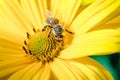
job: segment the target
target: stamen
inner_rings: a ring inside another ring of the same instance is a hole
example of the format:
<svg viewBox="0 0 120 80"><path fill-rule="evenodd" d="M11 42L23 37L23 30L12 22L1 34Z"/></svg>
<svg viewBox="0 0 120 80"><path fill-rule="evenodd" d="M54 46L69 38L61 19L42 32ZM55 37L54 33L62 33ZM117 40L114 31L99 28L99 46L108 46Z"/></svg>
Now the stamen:
<svg viewBox="0 0 120 80"><path fill-rule="evenodd" d="M24 41L24 44L27 45L27 43L28 42Z"/></svg>
<svg viewBox="0 0 120 80"><path fill-rule="evenodd" d="M45 60L41 62L44 64L47 62Z"/></svg>
<svg viewBox="0 0 120 80"><path fill-rule="evenodd" d="M24 46L22 47L26 54L28 54L27 50Z"/></svg>
<svg viewBox="0 0 120 80"><path fill-rule="evenodd" d="M28 50L30 55L32 55L31 50Z"/></svg>
<svg viewBox="0 0 120 80"><path fill-rule="evenodd" d="M38 59L37 60L41 61L39 57L35 57Z"/></svg>
<svg viewBox="0 0 120 80"><path fill-rule="evenodd" d="M26 35L27 33L27 38L30 38L30 35L27 31Z"/></svg>
<svg viewBox="0 0 120 80"><path fill-rule="evenodd" d="M33 31L36 32L35 28L33 28Z"/></svg>
<svg viewBox="0 0 120 80"><path fill-rule="evenodd" d="M53 33L50 34L50 37L48 37L48 35L49 31L43 31L45 32L37 31L33 36L31 35L27 32L27 38L28 38L26 42L26 40L24 41L25 47L23 45L23 48L26 53L26 54L30 54L27 56L29 56L36 61L41 61L43 64L48 63L54 60L54 58L56 58L60 53L60 52L63 48L63 40L57 41ZM33 31L35 32L36 31L33 27ZM25 48L26 47L28 48Z"/></svg>

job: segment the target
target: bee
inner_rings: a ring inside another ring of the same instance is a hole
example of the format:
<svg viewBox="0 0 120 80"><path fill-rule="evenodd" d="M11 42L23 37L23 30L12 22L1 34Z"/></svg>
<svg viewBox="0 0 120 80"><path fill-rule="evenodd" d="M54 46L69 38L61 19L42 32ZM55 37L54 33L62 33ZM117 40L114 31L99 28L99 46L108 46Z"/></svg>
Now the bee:
<svg viewBox="0 0 120 80"><path fill-rule="evenodd" d="M48 26L50 29L49 34L48 32L48 37L50 37L50 34L53 33L55 38L55 39L59 41L63 39L63 37L64 37L62 33L65 31L69 32L67 33L73 34L73 33L65 29L64 31L64 29L60 23L59 25L59 20L56 18L52 17L48 17L46 20L46 26L43 26L45 27L41 30L44 31L45 31Z"/></svg>

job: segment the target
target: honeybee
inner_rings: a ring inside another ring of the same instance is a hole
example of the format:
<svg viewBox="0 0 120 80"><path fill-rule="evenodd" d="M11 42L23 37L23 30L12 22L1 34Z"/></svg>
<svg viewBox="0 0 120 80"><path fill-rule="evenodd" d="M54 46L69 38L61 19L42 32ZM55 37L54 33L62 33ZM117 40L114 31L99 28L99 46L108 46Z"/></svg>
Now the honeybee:
<svg viewBox="0 0 120 80"><path fill-rule="evenodd" d="M55 39L59 41L63 39L63 37L64 37L62 33L65 31L69 32L67 33L73 34L73 33L65 29L64 31L64 29L60 23L59 25L59 20L56 18L52 17L48 17L46 20L46 26L43 26L45 27L41 30L44 31L45 31L48 26L50 29L49 34L48 32L48 37L50 37L51 31L54 35Z"/></svg>

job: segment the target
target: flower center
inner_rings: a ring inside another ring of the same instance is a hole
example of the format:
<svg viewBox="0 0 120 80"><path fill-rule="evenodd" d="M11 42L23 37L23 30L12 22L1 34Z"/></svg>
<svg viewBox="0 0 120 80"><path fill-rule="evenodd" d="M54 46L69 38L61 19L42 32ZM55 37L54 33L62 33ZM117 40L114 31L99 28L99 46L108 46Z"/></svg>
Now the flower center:
<svg viewBox="0 0 120 80"><path fill-rule="evenodd" d="M53 61L55 57L57 57L60 53L60 52L63 48L63 40L58 41L58 39L57 41L53 33L52 32L48 38L49 31L43 31L45 32L39 31L36 32L34 29L35 33L34 35L29 35L31 34L27 33L28 40L26 41L24 41L25 46L23 46L23 48L28 55L31 55L29 56L35 60L39 61L43 61L41 62L44 63L48 62Z"/></svg>

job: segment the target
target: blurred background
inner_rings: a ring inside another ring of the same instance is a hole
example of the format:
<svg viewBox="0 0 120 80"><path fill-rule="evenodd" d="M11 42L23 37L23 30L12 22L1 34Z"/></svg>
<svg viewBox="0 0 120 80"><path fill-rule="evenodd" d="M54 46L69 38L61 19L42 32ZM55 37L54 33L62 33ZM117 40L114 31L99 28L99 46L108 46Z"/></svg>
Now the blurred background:
<svg viewBox="0 0 120 80"><path fill-rule="evenodd" d="M89 56L94 59L102 65L108 70L109 70L109 71L113 76L115 80L120 80L120 53L115 53L115 54L100 56Z"/></svg>

